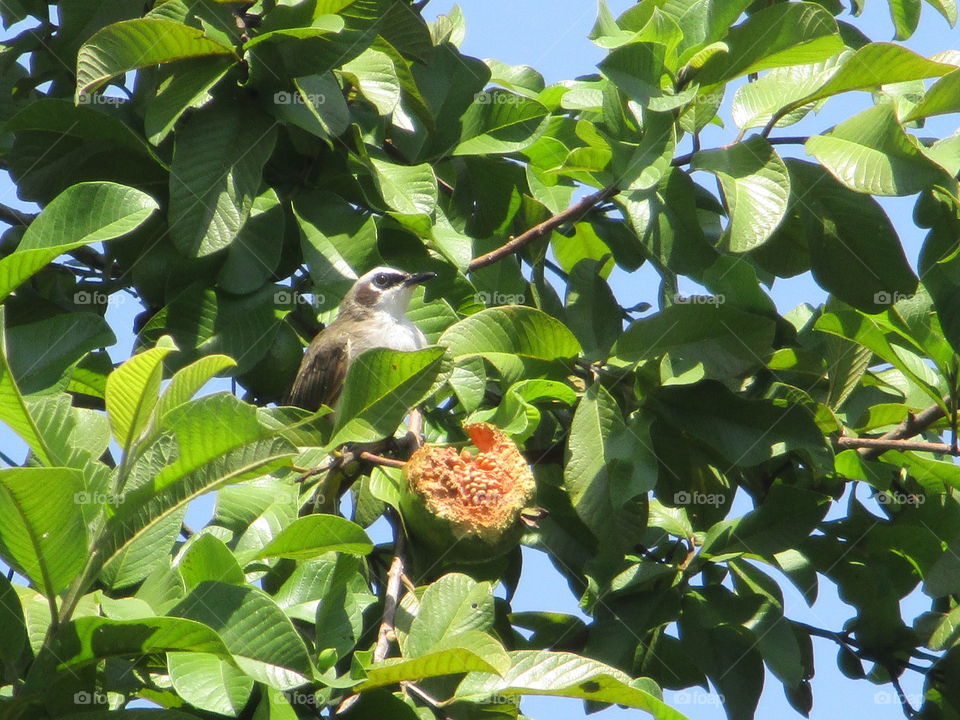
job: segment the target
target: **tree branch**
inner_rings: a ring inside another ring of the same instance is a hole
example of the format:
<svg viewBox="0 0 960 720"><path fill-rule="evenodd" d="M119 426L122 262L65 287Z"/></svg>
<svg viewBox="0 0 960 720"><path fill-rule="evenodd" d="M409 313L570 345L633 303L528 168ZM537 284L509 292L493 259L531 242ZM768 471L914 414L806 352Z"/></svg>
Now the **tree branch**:
<svg viewBox="0 0 960 720"><path fill-rule="evenodd" d="M947 415L939 405L932 405L916 415L910 413L898 427L876 438L855 438L841 437L834 440L839 448L856 448L863 459L874 459L887 450L936 452L942 454L955 455L951 445L944 443L914 442L906 440L923 432L936 422Z"/></svg>
<svg viewBox="0 0 960 720"><path fill-rule="evenodd" d="M6 205L0 203L0 221L13 225L28 226L36 216L28 213L24 213Z"/></svg>
<svg viewBox="0 0 960 720"><path fill-rule="evenodd" d="M578 218L592 208L617 194L620 190L616 186L610 185L597 192L587 196L556 215L516 236L500 247L472 260L468 269L472 271L491 265L508 256L514 254L533 241L546 235L567 222Z"/></svg>
<svg viewBox="0 0 960 720"><path fill-rule="evenodd" d="M390 644L396 637L394 624L398 605L401 585L401 579L404 573L404 534L401 522L395 522L395 531L394 554L387 576L384 600L384 609L382 621L379 629L377 641L372 657L372 662L376 663L385 659L389 649Z"/></svg>

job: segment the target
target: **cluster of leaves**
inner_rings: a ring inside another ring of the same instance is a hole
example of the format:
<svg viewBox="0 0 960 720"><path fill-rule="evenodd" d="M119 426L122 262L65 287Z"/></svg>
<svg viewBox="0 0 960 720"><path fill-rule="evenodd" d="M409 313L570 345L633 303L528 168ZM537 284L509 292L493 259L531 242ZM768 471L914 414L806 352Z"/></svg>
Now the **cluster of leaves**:
<svg viewBox="0 0 960 720"><path fill-rule="evenodd" d="M29 461L0 471L0 557L30 583L0 582L0 715L12 718L59 717L103 710L165 719L219 715L286 719L338 708L344 718L518 717L521 694L560 695L639 708L663 719L683 717L661 701L661 689L714 685L732 718L753 717L767 668L802 714L811 710L812 635L835 638L844 674L885 684L914 669L926 674L925 718L960 718L959 625L960 472L948 447L904 447L875 452L837 441L883 433L938 436L956 415L959 334L960 136L928 140L909 132L930 116L960 112L960 52L924 58L894 43L873 42L843 18L839 1L643 0L616 19L603 4L591 37L608 52L595 75L549 86L535 70L465 56L459 12L428 22L405 0L157 0L67 0L8 0L0 9L5 24L31 18L30 28L4 42L0 58L1 160L23 198L44 207L35 219L6 209L0 276L4 334L0 357L0 418L30 446ZM364 531L396 503L398 472L366 467L350 488L339 470L296 481L342 443L389 437L419 401L432 442L461 442L464 422L491 421L513 436L531 459L546 517L524 542L549 554L590 618L510 610L521 554L470 567L412 549L411 580L394 620L399 657L374 658L391 547L375 547ZM351 369L336 420L268 404L283 396L309 339L357 275L381 263L438 274L414 300L410 315L437 346L410 354L374 351ZM811 605L824 578L857 613L833 633L786 619L781 582L792 582ZM873 90L875 106L810 139L776 136L838 94ZM615 267L632 273L647 262L661 278L658 310L643 317L620 304L607 282ZM916 223L929 230L915 273L875 195L917 196ZM831 297L780 316L762 284L809 272ZM139 303L136 355L115 369L104 349L116 342L105 308L126 298ZM721 149L699 150L699 133L716 119L728 85L746 77L730 100L739 135ZM188 502L219 489L212 523L193 535L181 527ZM908 37L918 24L920 0L890 0L898 37ZM898 603L921 586L931 610L908 626ZM215 375L229 375L248 394L193 397ZM815 162L781 158L775 147L800 141ZM712 293L685 299L677 291L681 275ZM744 517L727 517L737 492L754 503ZM601 190L576 213L565 212L586 187ZM927 0L953 25L954 0ZM692 179L716 176L718 195ZM514 237L516 252L487 256ZM164 710L129 709L140 698ZM349 491L351 520L338 513ZM692 136L695 153L677 151Z"/></svg>

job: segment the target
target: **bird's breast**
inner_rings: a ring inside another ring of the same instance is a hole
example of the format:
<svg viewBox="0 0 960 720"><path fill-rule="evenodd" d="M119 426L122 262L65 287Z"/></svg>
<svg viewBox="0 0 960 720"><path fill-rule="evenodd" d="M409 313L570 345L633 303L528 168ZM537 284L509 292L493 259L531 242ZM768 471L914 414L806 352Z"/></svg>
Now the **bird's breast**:
<svg viewBox="0 0 960 720"><path fill-rule="evenodd" d="M363 332L352 334L350 346L350 360L361 353L374 348L385 348L393 350L407 352L421 349L427 345L426 339L421 331L409 320L399 321L389 316L385 318L372 318L364 323Z"/></svg>

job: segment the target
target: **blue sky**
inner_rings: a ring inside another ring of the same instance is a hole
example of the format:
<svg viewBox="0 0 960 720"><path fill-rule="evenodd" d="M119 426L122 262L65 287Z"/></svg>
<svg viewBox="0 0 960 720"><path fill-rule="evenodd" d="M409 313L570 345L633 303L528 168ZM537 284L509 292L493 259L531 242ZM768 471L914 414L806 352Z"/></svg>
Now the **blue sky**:
<svg viewBox="0 0 960 720"><path fill-rule="evenodd" d="M586 38L596 14L596 4L587 0L478 0L461 4L468 26L463 51L474 56L536 67L550 83L594 72L604 53ZM902 713L891 687L845 679L836 668L836 644L817 638L814 642L817 670L814 682L814 718L824 718L842 714L848 720L902 718ZM577 601L544 554L526 549L523 576L513 605L516 610L544 610L578 614ZM788 582L782 582L788 617L838 631L852 610L842 603L829 583L822 581L819 601L811 610ZM789 135L818 133L871 104L868 93L855 93L830 100L822 113L784 131ZM960 33L950 27L925 4L919 32L906 44L925 56L960 44ZM645 300L656 306L657 277L647 268L629 276L619 271L611 278L615 292L625 307ZM694 720L712 720L726 717L717 697L695 689L684 692L665 692L665 699ZM914 264L924 235L911 221L914 198L881 201L900 233L909 259ZM786 281L778 280L770 292L782 313L802 302L821 303L826 295L806 276ZM523 713L538 720L585 717L580 701L532 697L522 702ZM133 340L128 330L136 310L135 303L111 304L108 317L120 340L110 353L117 362L129 356ZM890 40L894 33L885 2L875 0L856 24L875 40ZM768 676L757 717L798 717L786 703L779 682ZM727 129L709 128L702 137L704 148L730 143L737 132L728 112L732 88L722 111ZM205 498L191 506L187 523L200 528L210 517L213 498ZM6 173L0 173L0 202L28 210L35 209L18 202ZM24 446L4 428L0 428L0 441L6 453L22 458ZM949 116L930 123L926 133L943 137L957 130L953 119ZM913 596L903 602L907 622L929 606L924 596ZM642 717L643 713L612 708L592 716L603 720ZM449 11L454 4L448 0L433 0L424 13L429 17ZM921 683L907 681L905 688L918 707ZM623 0L608 0L615 14L634 4ZM803 157L802 147L780 147L781 154ZM734 514L746 512L750 505L741 497L735 505ZM714 190L713 180L701 174L694 178ZM375 540L386 540L382 527L375 527ZM690 283L680 285L683 292L694 292L698 289Z"/></svg>

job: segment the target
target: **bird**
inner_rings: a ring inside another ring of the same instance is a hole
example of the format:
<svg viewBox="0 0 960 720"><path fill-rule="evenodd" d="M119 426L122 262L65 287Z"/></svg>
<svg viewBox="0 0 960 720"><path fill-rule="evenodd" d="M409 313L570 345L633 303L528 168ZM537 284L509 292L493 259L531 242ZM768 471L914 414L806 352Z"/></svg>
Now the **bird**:
<svg viewBox="0 0 960 720"><path fill-rule="evenodd" d="M358 278L344 297L335 320L317 334L307 348L284 404L314 412L324 405L334 408L341 393L350 363L363 352L375 348L385 348L398 351L416 351L429 345L423 333L405 314L416 286L436 277L436 272L410 273L393 267L379 266Z"/></svg>

